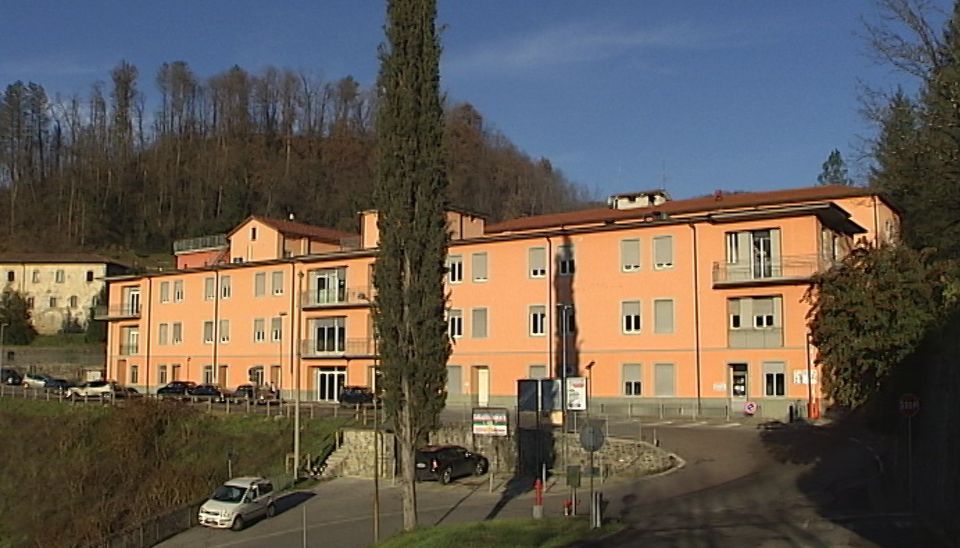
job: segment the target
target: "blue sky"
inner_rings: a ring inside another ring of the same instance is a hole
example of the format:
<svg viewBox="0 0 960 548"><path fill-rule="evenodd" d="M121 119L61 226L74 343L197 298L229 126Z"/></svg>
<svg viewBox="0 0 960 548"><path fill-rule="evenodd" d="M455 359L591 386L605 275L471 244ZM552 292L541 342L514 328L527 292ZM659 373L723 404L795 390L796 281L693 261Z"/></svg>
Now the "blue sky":
<svg viewBox="0 0 960 548"><path fill-rule="evenodd" d="M902 78L873 59L865 42L862 18L876 19L877 9L872 0L746 1L628 1L440 0L440 20L443 30L442 85L454 100L472 102L491 124L534 158L542 156L598 196L664 186L677 198L725 190L758 190L812 185L830 149L840 149L855 175L864 169L858 158L862 140L875 131L859 114L859 82L889 88ZM367 86L377 77L377 46L382 40L384 3L371 1L273 1L167 0L159 2L0 0L0 86L19 80L41 82L51 94L86 93L94 80L108 80L108 71L122 58L134 63L141 71L140 88L149 96L157 96L152 79L161 62L185 59L203 77L237 64L255 73L267 65L307 70L331 80L350 74Z"/></svg>

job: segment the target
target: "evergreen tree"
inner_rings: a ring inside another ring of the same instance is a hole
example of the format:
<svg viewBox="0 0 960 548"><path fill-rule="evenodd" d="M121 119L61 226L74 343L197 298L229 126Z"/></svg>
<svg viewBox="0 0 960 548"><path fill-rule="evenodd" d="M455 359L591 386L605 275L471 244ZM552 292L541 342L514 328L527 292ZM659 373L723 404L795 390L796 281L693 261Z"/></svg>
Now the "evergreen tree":
<svg viewBox="0 0 960 548"><path fill-rule="evenodd" d="M373 201L379 212L378 223L380 246L374 270L374 281L377 291L374 312L382 367L385 408L395 427L402 484L403 529L412 530L417 524L414 451L437 425L439 414L445 404L446 364L451 350L445 321L444 266L449 238L445 219L447 182L443 150L443 115L439 87L439 66L440 46L435 24L436 0L390 0L387 6L386 43L380 49L379 91L381 95L377 117L379 165Z"/></svg>
<svg viewBox="0 0 960 548"><path fill-rule="evenodd" d="M842 185L853 186L853 181L849 178L845 163L839 150L835 149L829 155L827 159L822 165L822 169L821 173L817 178L819 185Z"/></svg>
<svg viewBox="0 0 960 548"><path fill-rule="evenodd" d="M3 344L25 345L31 343L37 334L31 322L31 313L26 299L19 292L6 288L0 297L0 324L5 324L3 336Z"/></svg>
<svg viewBox="0 0 960 548"><path fill-rule="evenodd" d="M107 339L107 329L105 321L95 319L97 306L92 306L89 311L89 316L84 333L84 341L90 343L105 343ZM105 285L101 290L98 296L97 303L105 305L108 301L108 295L107 288Z"/></svg>

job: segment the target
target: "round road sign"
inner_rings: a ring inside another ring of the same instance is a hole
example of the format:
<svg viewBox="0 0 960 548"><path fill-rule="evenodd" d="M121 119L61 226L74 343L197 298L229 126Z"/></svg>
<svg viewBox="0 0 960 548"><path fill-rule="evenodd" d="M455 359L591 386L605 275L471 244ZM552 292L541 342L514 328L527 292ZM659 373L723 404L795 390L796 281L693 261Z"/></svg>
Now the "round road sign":
<svg viewBox="0 0 960 548"><path fill-rule="evenodd" d="M744 413L748 415L754 415L758 408L757 402L749 401L744 404Z"/></svg>
<svg viewBox="0 0 960 548"><path fill-rule="evenodd" d="M605 440L605 436L603 431L600 427L592 425L585 425L580 432L580 441L583 448L590 452L598 451L604 444Z"/></svg>
<svg viewBox="0 0 960 548"><path fill-rule="evenodd" d="M920 399L916 394L910 393L904 393L899 400L899 410L902 416L909 418L916 416L919 412L920 408Z"/></svg>

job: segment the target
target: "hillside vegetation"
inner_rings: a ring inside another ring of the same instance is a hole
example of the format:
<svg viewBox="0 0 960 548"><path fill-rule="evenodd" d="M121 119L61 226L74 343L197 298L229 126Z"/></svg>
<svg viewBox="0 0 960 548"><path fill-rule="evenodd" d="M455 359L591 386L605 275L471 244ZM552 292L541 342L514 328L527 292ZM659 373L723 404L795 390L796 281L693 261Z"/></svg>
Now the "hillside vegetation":
<svg viewBox="0 0 960 548"><path fill-rule="evenodd" d="M292 424L289 420L251 416L214 416L177 404L141 403L122 407L74 406L49 402L0 398L0 470L4 471L0 487L0 545L69 546L99 545L109 536L159 513L206 497L217 485L228 478L227 454L233 454L232 475L259 475L279 479L284 476L283 463L292 443ZM335 432L342 420L307 420L302 440L304 454L321 455L331 451Z"/></svg>

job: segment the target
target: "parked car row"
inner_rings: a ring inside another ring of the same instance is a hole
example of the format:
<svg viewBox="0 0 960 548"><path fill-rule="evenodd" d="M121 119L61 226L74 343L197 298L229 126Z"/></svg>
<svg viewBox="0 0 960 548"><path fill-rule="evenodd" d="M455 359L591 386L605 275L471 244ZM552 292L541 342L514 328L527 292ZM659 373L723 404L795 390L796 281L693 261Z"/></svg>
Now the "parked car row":
<svg viewBox="0 0 960 548"><path fill-rule="evenodd" d="M232 392L212 384L199 384L189 381L173 381L158 389L156 393L159 398L186 399L194 398L222 402L228 401L235 402L249 401L259 404L271 404L280 402L280 396L278 392L249 384L240 385Z"/></svg>

